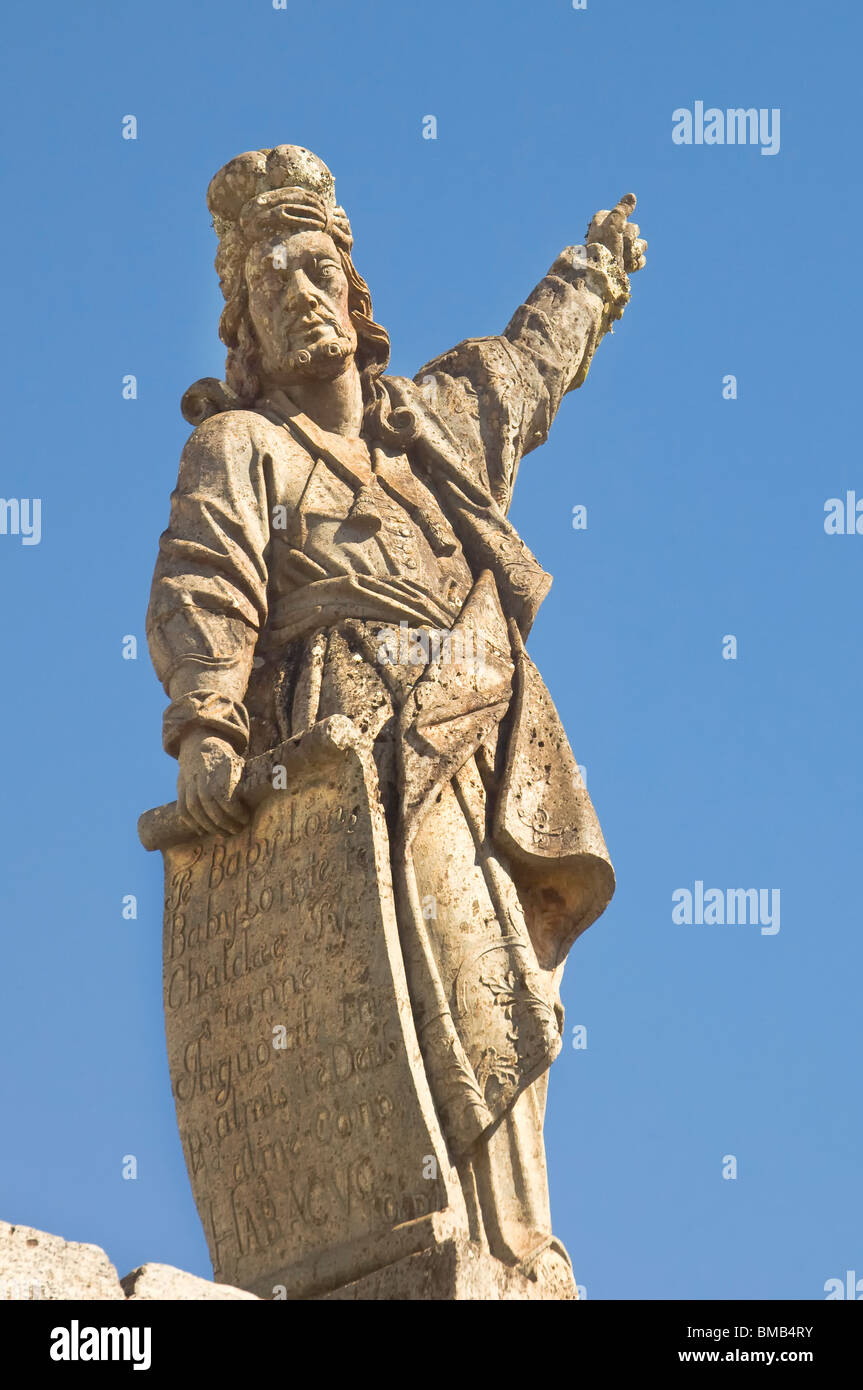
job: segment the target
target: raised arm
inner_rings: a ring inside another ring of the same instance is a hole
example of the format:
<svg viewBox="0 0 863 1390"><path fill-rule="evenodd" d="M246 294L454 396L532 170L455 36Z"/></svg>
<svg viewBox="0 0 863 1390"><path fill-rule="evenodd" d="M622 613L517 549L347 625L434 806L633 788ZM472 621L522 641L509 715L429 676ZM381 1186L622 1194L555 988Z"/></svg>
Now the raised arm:
<svg viewBox="0 0 863 1390"><path fill-rule="evenodd" d="M635 196L628 194L610 211L599 211L591 221L584 246L567 246L498 337L467 340L424 366L414 379L455 431L462 434L469 420L480 432L487 476L484 480L498 504L507 511L521 457L545 441L564 395L582 384L600 341L622 314L631 294L628 274L644 266L647 243L640 238L638 226L627 221L635 206Z"/></svg>

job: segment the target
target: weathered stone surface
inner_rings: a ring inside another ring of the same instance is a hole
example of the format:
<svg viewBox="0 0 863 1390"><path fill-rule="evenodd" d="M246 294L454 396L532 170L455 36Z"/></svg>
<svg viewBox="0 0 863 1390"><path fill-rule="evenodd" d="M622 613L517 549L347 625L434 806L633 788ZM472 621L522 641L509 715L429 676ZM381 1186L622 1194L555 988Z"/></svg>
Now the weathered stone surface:
<svg viewBox="0 0 863 1390"><path fill-rule="evenodd" d="M550 1301L575 1300L577 1295L568 1258L555 1249L548 1249L538 1256L529 1275L496 1259L474 1243L461 1239L450 1239L323 1296L324 1300L447 1301Z"/></svg>
<svg viewBox="0 0 863 1390"><path fill-rule="evenodd" d="M130 1300L170 1301L183 1300L205 1301L222 1300L247 1300L258 1301L256 1295L224 1284L215 1283L164 1264L150 1263L135 1269L120 1281L126 1297Z"/></svg>
<svg viewBox="0 0 863 1390"><path fill-rule="evenodd" d="M0 1220L0 1300L122 1300L125 1296L115 1268L104 1251L94 1245L65 1241L61 1237L23 1226L12 1226Z"/></svg>
<svg viewBox="0 0 863 1390"><path fill-rule="evenodd" d="M458 1181L450 1166L424 1078L399 951L383 819L373 775L353 724L339 716L299 740L248 766L246 788L250 799L262 798L248 826L237 835L199 838L166 850L165 999L168 1052L180 1130L196 1201L203 1216L216 1278L269 1297L281 1286L289 1298L315 1294L433 1243L429 1213L461 1203ZM273 790L273 767L286 770L286 790Z"/></svg>
<svg viewBox="0 0 863 1390"><path fill-rule="evenodd" d="M284 146L243 153L217 173L207 194L218 240L226 380L202 379L185 393L182 412L196 427L185 448L155 571L147 622L150 652L169 699L162 744L180 762L176 803L141 818L142 841L166 854L165 995L171 1073L189 1172L217 1276L266 1297L336 1296L469 1298L572 1297L569 1257L553 1246L542 1133L548 1070L562 1046L561 977L568 950L610 901L615 879L598 820L552 700L523 645L551 581L506 517L522 458L543 441L565 396L584 382L597 347L630 300L629 274L645 264L632 194L592 218L583 246L566 246L500 334L465 341L422 366L413 380L385 374L390 343L352 258L353 235L328 168L308 150Z"/></svg>
<svg viewBox="0 0 863 1390"><path fill-rule="evenodd" d="M292 1290L276 1282L260 1296L226 1284L213 1282L161 1263L147 1263L118 1280L114 1266L100 1247L71 1242L35 1229L0 1223L0 1301L7 1300L260 1301L261 1297L280 1300L302 1297L295 1280ZM373 1300L413 1301L458 1300L490 1301L575 1299L576 1294L568 1259L554 1241L538 1253L526 1269L508 1266L462 1235L453 1235L445 1217L433 1216L424 1233L426 1248L402 1256L363 1276L317 1295L318 1299L342 1301ZM391 1250L398 1250L398 1242L391 1242ZM405 1239L403 1250L413 1242Z"/></svg>
<svg viewBox="0 0 863 1390"><path fill-rule="evenodd" d="M64 1241L61 1237L28 1227L16 1226L0 1221L0 1301L126 1300L257 1300L252 1293L197 1277L170 1266L154 1263L141 1266L120 1280L114 1266L104 1251L95 1245Z"/></svg>

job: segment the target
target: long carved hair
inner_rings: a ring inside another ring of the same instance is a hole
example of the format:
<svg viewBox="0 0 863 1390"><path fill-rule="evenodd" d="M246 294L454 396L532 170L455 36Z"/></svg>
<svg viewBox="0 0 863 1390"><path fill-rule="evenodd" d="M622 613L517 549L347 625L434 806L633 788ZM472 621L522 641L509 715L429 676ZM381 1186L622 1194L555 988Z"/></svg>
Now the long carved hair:
<svg viewBox="0 0 863 1390"><path fill-rule="evenodd" d="M416 437L417 423L413 413L405 408L393 408L385 385L381 378L390 358L390 342L388 332L373 319L370 291L366 282L356 270L349 252L336 242L336 247L349 288L348 303L350 318L357 336L356 363L360 376L364 412L363 428L366 435L386 445L404 448ZM220 336L227 348L225 376L227 391L212 379L206 379L189 388L183 398L183 415L196 425L219 409L252 409L262 392L259 350L249 310L246 279L243 271L228 278L232 283L220 321ZM227 277L223 274L223 287Z"/></svg>

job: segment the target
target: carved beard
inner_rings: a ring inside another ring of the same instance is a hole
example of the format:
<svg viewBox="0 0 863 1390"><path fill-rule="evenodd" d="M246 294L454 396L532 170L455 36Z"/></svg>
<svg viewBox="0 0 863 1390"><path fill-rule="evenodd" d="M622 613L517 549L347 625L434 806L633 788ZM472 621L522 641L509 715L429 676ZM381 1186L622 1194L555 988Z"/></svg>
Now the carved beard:
<svg viewBox="0 0 863 1390"><path fill-rule="evenodd" d="M338 376L344 369L354 350L352 341L334 324L338 336L332 339L315 343L306 348L299 349L289 355L287 367L291 373L316 379L329 379Z"/></svg>

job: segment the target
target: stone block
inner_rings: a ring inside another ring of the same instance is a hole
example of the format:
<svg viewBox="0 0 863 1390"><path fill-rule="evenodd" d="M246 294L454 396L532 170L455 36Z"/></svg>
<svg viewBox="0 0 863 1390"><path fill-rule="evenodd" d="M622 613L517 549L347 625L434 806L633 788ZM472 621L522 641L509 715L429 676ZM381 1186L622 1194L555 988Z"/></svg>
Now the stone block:
<svg viewBox="0 0 863 1390"><path fill-rule="evenodd" d="M125 1296L115 1268L104 1251L95 1245L64 1241L61 1237L23 1226L16 1226L0 1221L0 1300L58 1301L63 1300L123 1300Z"/></svg>

